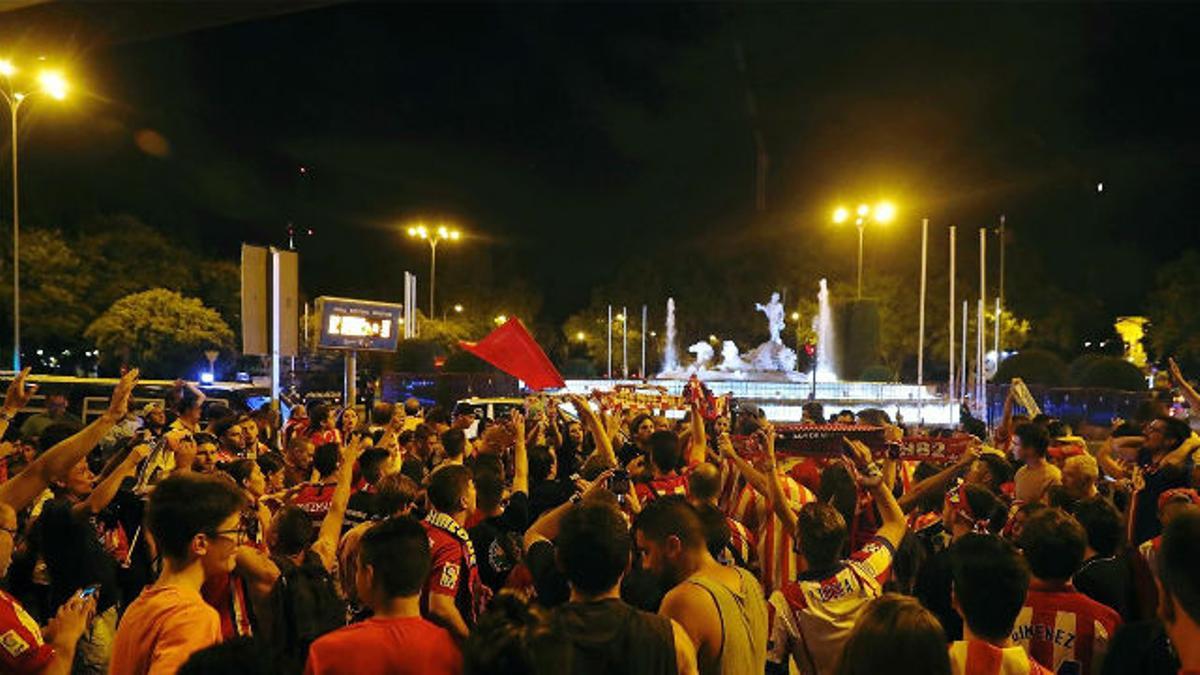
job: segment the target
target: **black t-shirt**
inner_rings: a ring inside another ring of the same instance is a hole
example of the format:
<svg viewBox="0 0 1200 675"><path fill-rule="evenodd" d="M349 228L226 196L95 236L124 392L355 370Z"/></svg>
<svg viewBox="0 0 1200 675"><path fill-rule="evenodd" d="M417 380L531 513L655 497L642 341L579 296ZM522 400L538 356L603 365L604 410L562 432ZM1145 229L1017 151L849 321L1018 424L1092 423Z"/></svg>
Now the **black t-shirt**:
<svg viewBox="0 0 1200 675"><path fill-rule="evenodd" d="M1161 466L1154 469L1147 469L1144 473L1145 487L1136 493L1133 543L1136 545L1158 536L1162 529L1157 510L1158 499L1167 490L1179 487L1187 487L1187 472L1180 467L1172 466Z"/></svg>
<svg viewBox="0 0 1200 675"><path fill-rule="evenodd" d="M532 487L529 494L529 511L528 515L530 524L546 512L551 510L564 503L574 494L574 485L568 480L556 480L544 481Z"/></svg>
<svg viewBox="0 0 1200 675"><path fill-rule="evenodd" d="M1180 667L1179 661L1162 624L1157 619L1126 624L1120 627L1112 638L1102 666L1101 675L1125 675L1131 673L1142 675L1175 675Z"/></svg>
<svg viewBox="0 0 1200 675"><path fill-rule="evenodd" d="M352 494L348 501L343 523L343 534L359 524L369 521L381 519L387 515L379 512L376 495L371 487L367 487Z"/></svg>
<svg viewBox="0 0 1200 675"><path fill-rule="evenodd" d="M558 607L554 612L554 622L570 645L573 653L571 675L675 675L677 671L673 629L670 620L658 615L638 610L617 599L607 599L591 602L571 602Z"/></svg>
<svg viewBox="0 0 1200 675"><path fill-rule="evenodd" d="M1071 581L1077 590L1092 599L1116 610L1125 621L1130 617L1129 610L1133 591L1130 564L1123 556L1100 557L1096 556L1084 562Z"/></svg>
<svg viewBox="0 0 1200 675"><path fill-rule="evenodd" d="M509 573L515 565L521 561L522 537L529 524L529 496L523 492L517 492L511 496L507 505L500 515L483 520L468 531L475 549L480 577L484 584L496 592L503 587Z"/></svg>

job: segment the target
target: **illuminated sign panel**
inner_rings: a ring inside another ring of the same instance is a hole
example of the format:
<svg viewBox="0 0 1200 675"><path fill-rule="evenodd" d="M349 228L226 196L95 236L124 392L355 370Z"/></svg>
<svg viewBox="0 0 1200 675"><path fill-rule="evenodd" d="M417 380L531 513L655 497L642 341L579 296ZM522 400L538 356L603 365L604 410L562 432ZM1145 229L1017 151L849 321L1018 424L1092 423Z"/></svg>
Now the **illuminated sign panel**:
<svg viewBox="0 0 1200 675"><path fill-rule="evenodd" d="M402 333L403 314L401 305L330 297L317 298L317 310L320 321L320 347L330 349L341 349L367 351L393 351L397 348L398 336Z"/></svg>

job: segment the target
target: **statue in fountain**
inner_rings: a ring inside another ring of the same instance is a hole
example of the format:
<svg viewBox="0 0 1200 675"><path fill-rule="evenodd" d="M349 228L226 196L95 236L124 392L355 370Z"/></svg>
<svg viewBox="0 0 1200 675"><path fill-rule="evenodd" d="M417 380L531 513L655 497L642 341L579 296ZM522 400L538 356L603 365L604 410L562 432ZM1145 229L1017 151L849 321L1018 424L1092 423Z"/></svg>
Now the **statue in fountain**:
<svg viewBox="0 0 1200 675"><path fill-rule="evenodd" d="M722 361L716 368L723 371L738 372L747 370L751 367L742 358L736 344L731 340L725 340L722 345Z"/></svg>
<svg viewBox="0 0 1200 675"><path fill-rule="evenodd" d="M782 345L782 341L780 335L785 325L784 316L784 309L778 292L773 292L769 302L765 305L756 302L756 310L764 313L767 317L771 343Z"/></svg>
<svg viewBox="0 0 1200 675"><path fill-rule="evenodd" d="M688 352L692 353L695 357L695 361L688 369L690 373L695 373L707 370L711 367L711 362L714 355L714 351L711 345L705 341L701 341L692 345L688 348Z"/></svg>

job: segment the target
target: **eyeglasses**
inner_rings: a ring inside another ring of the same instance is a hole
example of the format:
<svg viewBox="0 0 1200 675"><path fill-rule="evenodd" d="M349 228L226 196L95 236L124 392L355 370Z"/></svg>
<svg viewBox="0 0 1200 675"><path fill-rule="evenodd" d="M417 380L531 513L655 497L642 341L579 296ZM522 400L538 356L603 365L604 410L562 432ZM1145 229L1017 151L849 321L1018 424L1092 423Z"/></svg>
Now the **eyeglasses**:
<svg viewBox="0 0 1200 675"><path fill-rule="evenodd" d="M248 540L248 534L242 526L236 529L213 531L209 536L216 538L226 539L231 541L238 545L245 544Z"/></svg>

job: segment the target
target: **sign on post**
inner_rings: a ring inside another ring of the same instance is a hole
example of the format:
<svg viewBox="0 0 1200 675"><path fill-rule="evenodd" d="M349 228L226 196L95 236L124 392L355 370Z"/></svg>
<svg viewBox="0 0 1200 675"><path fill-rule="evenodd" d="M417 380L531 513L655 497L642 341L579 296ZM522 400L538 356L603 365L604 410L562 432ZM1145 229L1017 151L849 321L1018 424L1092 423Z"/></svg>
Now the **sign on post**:
<svg viewBox="0 0 1200 675"><path fill-rule="evenodd" d="M322 296L316 300L317 313L320 318L319 347L327 349L337 349L359 351L395 351L403 328L403 307L395 304Z"/></svg>

